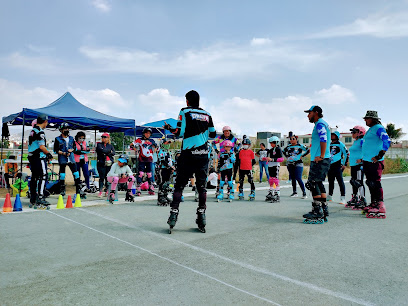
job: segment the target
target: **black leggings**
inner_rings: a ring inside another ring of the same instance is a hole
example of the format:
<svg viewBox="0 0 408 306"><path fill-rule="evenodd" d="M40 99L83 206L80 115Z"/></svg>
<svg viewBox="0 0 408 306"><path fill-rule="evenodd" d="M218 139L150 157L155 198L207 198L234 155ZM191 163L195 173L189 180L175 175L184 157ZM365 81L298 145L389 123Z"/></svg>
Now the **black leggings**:
<svg viewBox="0 0 408 306"><path fill-rule="evenodd" d="M333 196L334 186L334 181L337 180L338 184L339 184L341 196L345 196L345 186L343 178L343 171L341 168L342 166L340 161L339 161L330 165L329 172L328 171L329 191L329 195Z"/></svg>
<svg viewBox="0 0 408 306"><path fill-rule="evenodd" d="M243 190L244 179L246 175L248 178L248 183L250 183L251 187L251 191L255 190L255 185L253 179L252 170L241 170L240 168L239 173L239 191L242 192Z"/></svg>

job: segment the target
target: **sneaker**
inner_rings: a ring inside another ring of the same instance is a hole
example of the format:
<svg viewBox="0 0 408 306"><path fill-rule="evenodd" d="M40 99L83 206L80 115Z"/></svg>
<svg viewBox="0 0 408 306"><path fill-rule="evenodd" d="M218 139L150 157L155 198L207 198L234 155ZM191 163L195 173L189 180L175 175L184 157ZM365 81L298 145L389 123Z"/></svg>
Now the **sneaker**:
<svg viewBox="0 0 408 306"><path fill-rule="evenodd" d="M103 193L101 192L99 192L98 197L101 198L103 197Z"/></svg>
<svg viewBox="0 0 408 306"><path fill-rule="evenodd" d="M302 196L302 199L307 199L308 198L306 193L305 192Z"/></svg>
<svg viewBox="0 0 408 306"><path fill-rule="evenodd" d="M332 201L332 195L327 195L327 201Z"/></svg>
<svg viewBox="0 0 408 306"><path fill-rule="evenodd" d="M339 204L341 204L345 205L346 203L345 196L341 196Z"/></svg>
<svg viewBox="0 0 408 306"><path fill-rule="evenodd" d="M297 192L293 192L291 196L289 197L298 197L298 196Z"/></svg>

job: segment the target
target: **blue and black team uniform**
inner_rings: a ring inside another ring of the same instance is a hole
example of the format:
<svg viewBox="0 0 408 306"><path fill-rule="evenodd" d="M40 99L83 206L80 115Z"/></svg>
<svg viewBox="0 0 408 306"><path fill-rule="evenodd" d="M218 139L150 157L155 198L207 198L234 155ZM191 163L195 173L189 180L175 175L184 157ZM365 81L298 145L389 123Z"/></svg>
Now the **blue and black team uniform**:
<svg viewBox="0 0 408 306"><path fill-rule="evenodd" d="M167 196L168 194L170 181L173 170L173 161L169 151L168 151L162 147L158 153L158 169L159 169L157 177L159 190L158 197L158 205L168 205L168 200Z"/></svg>
<svg viewBox="0 0 408 306"><path fill-rule="evenodd" d="M206 111L200 108L190 107L182 108L178 118L177 129L170 129L177 137L183 137L181 152L177 162L177 175L171 208L178 210L182 195L183 190L189 179L194 173L196 180L196 186L199 197L199 209L206 209L206 184L209 161L209 151L207 143L208 139L216 137L216 133L211 115Z"/></svg>
<svg viewBox="0 0 408 306"><path fill-rule="evenodd" d="M345 197L345 186L343 178L343 172L342 167L347 165L349 156L349 152L343 142L338 140L332 142L330 146L331 160L330 167L328 173L329 191L329 195L332 196L334 189L334 181L337 180L340 188L341 197Z"/></svg>
<svg viewBox="0 0 408 306"><path fill-rule="evenodd" d="M218 162L218 166L217 168L220 174L220 177L219 190L223 190L224 184L228 184L231 194L234 194L233 182L232 180L234 164L236 160L235 155L232 150L230 152L224 151L220 154Z"/></svg>
<svg viewBox="0 0 408 306"><path fill-rule="evenodd" d="M287 159L287 168L290 175L292 184L293 192L295 194L297 193L296 188L296 182L298 182L304 196L306 195L305 187L302 180L303 168L303 163L302 158L309 154L310 149L300 144L294 145L290 144L284 148L283 153Z"/></svg>
<svg viewBox="0 0 408 306"><path fill-rule="evenodd" d="M321 195L327 193L323 184L330 166L330 146L331 142L330 135L330 129L328 123L321 118L316 121L312 134L312 139L310 151L311 153L311 162L308 180L305 187L312 191L311 192L314 199L312 212L302 216L307 219L311 216L314 218L326 217L329 215L328 206L326 202L326 198ZM321 143L326 143L326 149L323 157L321 154ZM317 156L322 156L323 160L316 162L314 161Z"/></svg>
<svg viewBox="0 0 408 306"><path fill-rule="evenodd" d="M383 202L383 189L381 183L381 179L384 166L384 155L391 145L391 141L384 127L379 123L368 129L363 139L364 141L362 146L363 158L363 167L367 180L367 185L369 188L371 196L371 204L381 202ZM374 157L379 161L374 164L371 159Z"/></svg>
<svg viewBox="0 0 408 306"><path fill-rule="evenodd" d="M66 169L67 165L69 167L73 175L76 188L76 195L81 193L79 173L77 169L77 165L75 161L74 153L67 151L71 149L74 150L74 138L71 136L67 136L68 140L61 135L56 137L54 143L54 152L58 154L59 172L59 177L60 191L63 196L65 195L65 191L66 185L65 186ZM61 150L61 154L59 153Z"/></svg>
<svg viewBox="0 0 408 306"><path fill-rule="evenodd" d="M39 199L43 199L45 198L44 194L47 176L47 156L40 148L41 145L46 146L46 139L44 131L40 126L35 125L29 135L28 152L28 159L30 163L30 168L32 173L31 177L30 186L30 204L36 204L37 200L37 191Z"/></svg>

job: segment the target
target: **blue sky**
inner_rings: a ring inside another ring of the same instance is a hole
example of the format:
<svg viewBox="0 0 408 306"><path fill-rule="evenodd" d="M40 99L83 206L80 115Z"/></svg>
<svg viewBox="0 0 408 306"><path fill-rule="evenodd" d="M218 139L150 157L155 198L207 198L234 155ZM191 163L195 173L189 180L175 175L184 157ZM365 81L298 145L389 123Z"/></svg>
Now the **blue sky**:
<svg viewBox="0 0 408 306"><path fill-rule="evenodd" d="M203 107L212 113L217 129L227 124L237 133L255 135L257 131L269 131L309 133L312 127L302 111L315 103L320 105L329 124L345 131L357 124L363 124L362 118L368 108L377 110L384 123L393 122L407 132L408 60L408 1L217 1L153 1L97 0L45 1L0 0L0 115L4 116L27 107L32 108L43 107L69 90L83 104L115 116L133 118L139 123L177 116L179 109L185 105L184 93L194 88L201 94Z"/></svg>

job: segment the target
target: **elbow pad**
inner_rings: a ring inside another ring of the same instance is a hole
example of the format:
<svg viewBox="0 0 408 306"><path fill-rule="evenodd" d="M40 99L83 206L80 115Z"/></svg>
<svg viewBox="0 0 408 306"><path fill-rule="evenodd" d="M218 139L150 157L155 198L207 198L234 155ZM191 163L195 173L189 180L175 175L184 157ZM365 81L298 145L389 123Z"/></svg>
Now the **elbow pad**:
<svg viewBox="0 0 408 306"><path fill-rule="evenodd" d="M278 162L283 162L284 160L284 158L282 157L278 158L275 160Z"/></svg>

